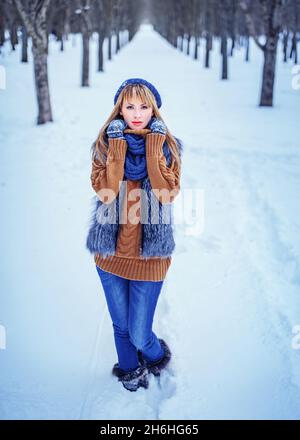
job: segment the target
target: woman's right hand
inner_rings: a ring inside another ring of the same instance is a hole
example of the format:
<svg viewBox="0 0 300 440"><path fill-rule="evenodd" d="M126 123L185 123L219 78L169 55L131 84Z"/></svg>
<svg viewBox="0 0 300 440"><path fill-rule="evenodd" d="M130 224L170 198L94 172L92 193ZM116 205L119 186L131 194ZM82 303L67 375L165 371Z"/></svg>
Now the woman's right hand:
<svg viewBox="0 0 300 440"><path fill-rule="evenodd" d="M109 138L118 138L125 139L124 137L123 130L127 127L127 123L122 119L113 119L108 126L106 131Z"/></svg>

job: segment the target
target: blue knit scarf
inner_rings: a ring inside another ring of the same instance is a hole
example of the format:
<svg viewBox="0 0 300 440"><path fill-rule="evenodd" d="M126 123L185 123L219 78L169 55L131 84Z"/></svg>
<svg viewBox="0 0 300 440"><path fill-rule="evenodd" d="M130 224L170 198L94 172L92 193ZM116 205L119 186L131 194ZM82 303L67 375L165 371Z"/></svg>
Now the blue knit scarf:
<svg viewBox="0 0 300 440"><path fill-rule="evenodd" d="M148 175L147 168L146 153L145 138L141 135L133 133L124 133L124 136L127 142L128 147L127 148L124 167L124 175L126 179L135 180L139 180L144 178ZM170 150L165 143L162 148L166 158L167 164L170 162Z"/></svg>

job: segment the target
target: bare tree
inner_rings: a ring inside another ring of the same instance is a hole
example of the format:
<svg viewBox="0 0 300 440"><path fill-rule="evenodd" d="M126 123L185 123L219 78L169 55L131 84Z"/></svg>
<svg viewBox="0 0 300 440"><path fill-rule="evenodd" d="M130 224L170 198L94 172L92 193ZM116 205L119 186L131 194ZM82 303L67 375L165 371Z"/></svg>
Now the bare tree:
<svg viewBox="0 0 300 440"><path fill-rule="evenodd" d="M77 0L77 8L75 12L78 16L80 20L80 27L82 35L82 48L83 46L82 55L82 67L81 86L85 87L89 86L89 43L90 37L92 30L92 25L90 16L91 12L90 4L90 0Z"/></svg>
<svg viewBox="0 0 300 440"><path fill-rule="evenodd" d="M50 99L47 64L48 46L48 38L46 22L46 18L47 10L51 0L27 0L27 2L23 2L20 0L13 0L14 3L23 21L25 27L32 40L32 48L34 67L35 80L38 109L37 124L43 124L53 120Z"/></svg>
<svg viewBox="0 0 300 440"><path fill-rule="evenodd" d="M294 58L294 63L298 65L298 54L297 45L298 41L297 34L299 32L300 24L300 0L294 0L289 3L290 9L289 21L291 29L292 34L292 38L290 54L290 59Z"/></svg>
<svg viewBox="0 0 300 440"><path fill-rule="evenodd" d="M95 4L95 15L94 17L96 21L95 26L96 29L98 33L98 71L103 73L104 69L104 63L103 44L104 44L107 27L106 21L104 19L108 6L108 0L97 0Z"/></svg>
<svg viewBox="0 0 300 440"><path fill-rule="evenodd" d="M273 97L277 49L279 34L281 27L281 19L282 9L284 5L284 0L259 0L258 3L252 1L240 0L239 4L244 13L249 32L259 48L263 51L264 57L263 75L260 102L259 106L273 106ZM258 11L262 19L266 43L261 43L258 37L259 33L256 26L257 22L255 19L254 5L258 7Z"/></svg>
<svg viewBox="0 0 300 440"><path fill-rule="evenodd" d="M205 60L204 64L205 68L209 68L210 66L210 51L212 50L212 46L213 24L213 3L209 0L205 0L203 5L204 13L204 26L205 48Z"/></svg>
<svg viewBox="0 0 300 440"><path fill-rule="evenodd" d="M220 33L221 43L221 48L220 46L221 51L222 61L222 70L221 79L228 79L228 38L230 33L229 28L230 23L229 19L232 12L232 0L217 0L215 4L219 13L218 16L218 33Z"/></svg>

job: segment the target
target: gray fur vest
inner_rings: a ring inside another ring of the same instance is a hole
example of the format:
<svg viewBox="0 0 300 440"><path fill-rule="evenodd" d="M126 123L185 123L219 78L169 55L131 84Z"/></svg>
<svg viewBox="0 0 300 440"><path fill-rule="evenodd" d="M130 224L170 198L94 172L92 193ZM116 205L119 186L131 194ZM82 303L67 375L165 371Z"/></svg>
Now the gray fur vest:
<svg viewBox="0 0 300 440"><path fill-rule="evenodd" d="M175 243L173 233L173 207L172 203L162 204L152 191L152 187L148 175L141 180L141 214L140 221L142 225L142 232L140 252L140 257L147 259L153 257L157 257L166 258L172 255L175 248ZM117 197L109 204L104 204L97 195L93 197L93 208L86 244L87 249L93 254L99 253L103 257L107 257L115 254L117 243L119 227L119 223L126 192L126 178L124 177ZM163 148L168 150L168 155L165 154L167 167L171 162L171 156L169 148L165 140ZM183 145L181 140L175 137L177 142L180 158L182 154Z"/></svg>

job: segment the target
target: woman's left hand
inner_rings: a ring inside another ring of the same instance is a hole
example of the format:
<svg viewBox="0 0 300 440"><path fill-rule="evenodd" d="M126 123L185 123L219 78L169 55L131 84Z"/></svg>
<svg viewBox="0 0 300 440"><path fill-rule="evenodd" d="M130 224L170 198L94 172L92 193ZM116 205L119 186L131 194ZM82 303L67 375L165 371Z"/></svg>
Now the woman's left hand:
<svg viewBox="0 0 300 440"><path fill-rule="evenodd" d="M165 135L167 131L167 128L163 121L157 118L152 118L152 120L149 125L150 130L154 133L159 133Z"/></svg>

